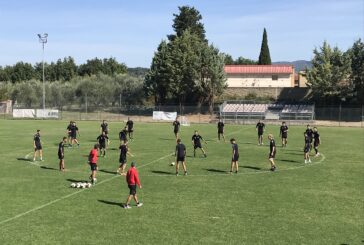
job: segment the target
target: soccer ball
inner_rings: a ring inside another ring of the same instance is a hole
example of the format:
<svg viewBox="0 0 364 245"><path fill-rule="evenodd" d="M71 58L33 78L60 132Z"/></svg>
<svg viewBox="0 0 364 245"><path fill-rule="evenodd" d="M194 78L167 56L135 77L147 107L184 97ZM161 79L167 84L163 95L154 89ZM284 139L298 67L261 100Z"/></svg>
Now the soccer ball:
<svg viewBox="0 0 364 245"><path fill-rule="evenodd" d="M169 165L174 166L175 164L175 162L173 162Z"/></svg>
<svg viewBox="0 0 364 245"><path fill-rule="evenodd" d="M71 183L71 187L74 188L76 187L76 183Z"/></svg>
<svg viewBox="0 0 364 245"><path fill-rule="evenodd" d="M93 185L90 183L86 183L88 189L89 188Z"/></svg>

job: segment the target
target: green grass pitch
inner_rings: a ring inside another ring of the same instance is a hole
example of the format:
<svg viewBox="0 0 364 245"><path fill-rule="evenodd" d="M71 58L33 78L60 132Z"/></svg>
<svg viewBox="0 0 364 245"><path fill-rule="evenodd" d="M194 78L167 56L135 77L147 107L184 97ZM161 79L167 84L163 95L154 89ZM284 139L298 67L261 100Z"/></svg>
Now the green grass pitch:
<svg viewBox="0 0 364 245"><path fill-rule="evenodd" d="M127 162L136 161L143 187L138 193L145 206L126 210L119 205L125 202L128 193L125 178L114 174L118 166L118 133L124 124L120 122L110 122L111 145L106 158L99 159L98 184L90 189L69 188L72 181L88 180L90 171L86 161L86 156L94 143L99 131L100 122L79 122L81 148L65 149L66 173L58 172L57 145L65 134L67 121L54 121L0 120L1 163L0 178L0 244L166 244L364 244L364 204L363 188L364 130L357 128L319 128L322 140L320 150L323 155L317 158L312 157L314 163L307 166L303 165L303 136L304 126L290 126L288 148L281 149L277 126L267 126L264 146L257 146L255 126L226 125L226 138L235 137L239 146L240 156L240 171L238 175L227 175L231 157L231 144L216 142L216 125L193 125L181 128L182 141L187 147L187 164L189 176L174 176L175 169L168 164L173 160L167 155L174 151L175 141L171 124L135 123L135 140L130 143L130 148L135 157L129 157ZM45 161L32 163L23 158L31 159L33 134L37 128L41 129ZM194 129L198 129L207 142L207 159L199 151L196 157L192 157L191 137ZM278 172L269 172L267 132L274 133L278 145L276 160Z"/></svg>

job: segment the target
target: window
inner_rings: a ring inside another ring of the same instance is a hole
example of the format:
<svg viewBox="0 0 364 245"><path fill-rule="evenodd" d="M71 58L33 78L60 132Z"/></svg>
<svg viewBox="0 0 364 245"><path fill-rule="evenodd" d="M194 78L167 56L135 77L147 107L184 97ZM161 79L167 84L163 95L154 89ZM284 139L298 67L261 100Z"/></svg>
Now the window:
<svg viewBox="0 0 364 245"><path fill-rule="evenodd" d="M272 75L272 80L278 80L278 75Z"/></svg>

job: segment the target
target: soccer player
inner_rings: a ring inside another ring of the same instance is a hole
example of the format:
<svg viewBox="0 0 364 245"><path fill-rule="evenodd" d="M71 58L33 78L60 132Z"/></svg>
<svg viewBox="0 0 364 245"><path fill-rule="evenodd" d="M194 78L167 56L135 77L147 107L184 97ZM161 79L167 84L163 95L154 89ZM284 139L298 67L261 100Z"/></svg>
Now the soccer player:
<svg viewBox="0 0 364 245"><path fill-rule="evenodd" d="M226 141L225 142L224 129L224 124L220 118L219 121L217 125L218 131L218 139L220 142L220 136L221 134L225 143Z"/></svg>
<svg viewBox="0 0 364 245"><path fill-rule="evenodd" d="M229 140L232 145L232 157L231 162L230 175L234 170L234 166L235 168L235 172L237 175L238 171L238 163L239 155L238 146L235 139L233 138Z"/></svg>
<svg viewBox="0 0 364 245"><path fill-rule="evenodd" d="M97 163L98 157L98 153L99 145L97 144L95 144L92 150L91 150L89 154L88 161L89 164L91 169L91 174L90 176L91 182L94 186L95 185L97 180L96 177L97 170L98 168Z"/></svg>
<svg viewBox="0 0 364 245"><path fill-rule="evenodd" d="M101 154L104 158L106 154L106 148L109 143L109 139L108 136L107 136L105 131L103 131L102 134L97 137L98 142L100 147L99 146L100 152L100 156Z"/></svg>
<svg viewBox="0 0 364 245"><path fill-rule="evenodd" d="M124 207L125 209L129 209L132 207L129 205L132 197L133 197L135 202L136 202L137 207L140 207L144 204L139 202L137 196L136 192L137 186L137 184L140 189L142 188L138 175L138 172L135 167L135 163L133 162L131 163L131 167L128 171L126 177L127 184L130 191L126 203Z"/></svg>
<svg viewBox="0 0 364 245"><path fill-rule="evenodd" d="M320 135L317 128L315 127L314 126L313 131L314 145L314 149L316 154L315 155L316 157L320 156L320 153L318 152L318 148L321 143Z"/></svg>
<svg viewBox="0 0 364 245"><path fill-rule="evenodd" d="M258 145L263 145L263 134L265 130L265 124L259 120L256 126L256 130L258 131Z"/></svg>
<svg viewBox="0 0 364 245"><path fill-rule="evenodd" d="M43 161L42 154L42 145L40 133L40 132L39 128L34 136L33 141L34 152L33 161L37 160L36 159L37 152L39 152L39 156L41 161Z"/></svg>
<svg viewBox="0 0 364 245"><path fill-rule="evenodd" d="M79 148L79 144L80 145L77 139L77 135L81 135L79 134L79 130L77 126L76 127L76 123L74 120L70 129L71 139L71 146L73 146L73 143L76 143Z"/></svg>
<svg viewBox="0 0 364 245"><path fill-rule="evenodd" d="M201 144L201 140L203 140L207 145L207 143L198 132L199 131L195 130L194 135L192 137L192 141L194 148L194 158L196 154L196 149L199 148L200 148L203 153L205 157L207 157L206 153L203 148Z"/></svg>
<svg viewBox="0 0 364 245"><path fill-rule="evenodd" d="M128 131L129 139L132 140L133 138L133 126L134 124L132 120L128 117L128 120L126 124L128 130L126 131Z"/></svg>
<svg viewBox="0 0 364 245"><path fill-rule="evenodd" d="M287 143L288 131L288 127L285 122L282 122L282 126L280 128L280 136L282 140L282 147L286 147Z"/></svg>
<svg viewBox="0 0 364 245"><path fill-rule="evenodd" d="M59 143L58 148L58 157L60 161L59 164L59 170L61 171L65 171L64 158L64 147L67 141L67 137L63 137L62 141Z"/></svg>
<svg viewBox="0 0 364 245"><path fill-rule="evenodd" d="M276 153L276 147L274 138L272 134L270 134L269 133L268 138L270 142L270 147L269 158L268 158L271 165L271 166L270 170L275 172L276 168L274 160Z"/></svg>
<svg viewBox="0 0 364 245"><path fill-rule="evenodd" d="M312 149L313 135L313 131L311 127L309 126L311 125L307 125L307 130L306 128L305 135L306 133L310 143L310 152Z"/></svg>
<svg viewBox="0 0 364 245"><path fill-rule="evenodd" d="M304 160L305 164L310 163L311 163L310 156L310 150L311 144L310 139L307 133L304 134L305 138L304 155Z"/></svg>
<svg viewBox="0 0 364 245"><path fill-rule="evenodd" d="M178 176L179 172L179 164L181 161L184 172L185 177L187 174L186 164L185 161L186 153L186 149L185 145L181 143L181 139L177 139L177 143L175 151L176 161L176 176Z"/></svg>
<svg viewBox="0 0 364 245"><path fill-rule="evenodd" d="M174 132L176 139L176 141L179 137L180 123L178 120L178 117L176 117L175 121L173 123L174 128Z"/></svg>
<svg viewBox="0 0 364 245"><path fill-rule="evenodd" d="M108 135L109 131L108 124L106 120L103 120L102 124L100 126L100 131L102 135L102 132L105 132L105 135Z"/></svg>
<svg viewBox="0 0 364 245"><path fill-rule="evenodd" d="M120 152L119 163L120 164L118 170L117 169L117 174L123 175L127 175L125 173L125 169L127 161L127 154L129 154L129 150L127 145L127 141L125 140L124 142L123 140L119 148ZM121 173L120 171L121 169Z"/></svg>
<svg viewBox="0 0 364 245"><path fill-rule="evenodd" d="M119 134L120 143L125 142L127 142L127 127L126 127L120 131Z"/></svg>
<svg viewBox="0 0 364 245"><path fill-rule="evenodd" d="M71 130L73 123L73 121L70 121L69 125L67 127L68 143L68 147L71 147L72 140L71 135Z"/></svg>

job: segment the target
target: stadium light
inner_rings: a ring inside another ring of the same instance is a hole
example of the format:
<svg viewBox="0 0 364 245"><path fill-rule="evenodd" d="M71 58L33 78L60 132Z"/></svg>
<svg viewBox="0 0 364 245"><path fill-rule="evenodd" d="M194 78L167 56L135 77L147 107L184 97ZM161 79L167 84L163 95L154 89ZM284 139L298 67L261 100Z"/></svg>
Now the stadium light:
<svg viewBox="0 0 364 245"><path fill-rule="evenodd" d="M43 87L43 110L45 110L45 82L44 65L44 47L47 42L47 40L48 34L46 33L42 34L44 35L38 34L37 35L39 39L39 42L42 43L42 71Z"/></svg>

